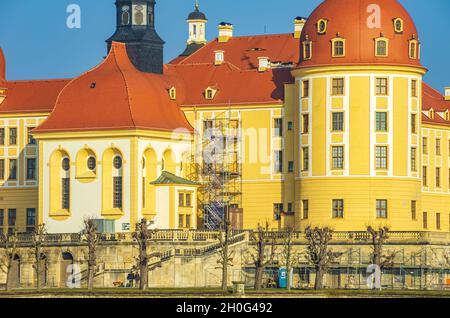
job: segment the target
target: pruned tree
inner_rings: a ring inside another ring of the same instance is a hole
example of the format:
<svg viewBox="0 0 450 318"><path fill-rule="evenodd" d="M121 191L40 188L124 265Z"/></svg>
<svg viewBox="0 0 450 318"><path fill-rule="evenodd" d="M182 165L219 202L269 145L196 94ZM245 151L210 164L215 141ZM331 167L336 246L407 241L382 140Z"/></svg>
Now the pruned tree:
<svg viewBox="0 0 450 318"><path fill-rule="evenodd" d="M283 248L282 255L283 263L286 268L287 272L287 289L291 291L291 272L294 264L296 260L296 256L293 251L294 240L295 236L295 232L293 228L291 227L287 227L282 234L283 242Z"/></svg>
<svg viewBox="0 0 450 318"><path fill-rule="evenodd" d="M100 234L95 223L94 218L88 217L83 220L84 226L83 233L88 249L87 254L87 263L88 267L87 276L87 286L88 290L92 290L94 286L94 277L97 264L97 249L100 239Z"/></svg>
<svg viewBox="0 0 450 318"><path fill-rule="evenodd" d="M380 269L384 267L385 263L383 252L384 245L389 237L388 232L389 234L389 228L385 226L381 227L376 231L372 226L367 226L367 232L369 233L371 240L371 246L372 250L371 259L372 264L378 265Z"/></svg>
<svg viewBox="0 0 450 318"><path fill-rule="evenodd" d="M17 234L14 229L13 232L2 235L0 235L0 247L2 251L0 258L0 268L6 275L6 290L9 291L12 289L13 281L12 272L17 253L18 245L18 238Z"/></svg>
<svg viewBox="0 0 450 318"><path fill-rule="evenodd" d="M276 241L275 237L271 231L269 231L269 226L267 222L265 228L258 224L258 230L251 232L251 239L254 243L255 254L251 254L255 268L255 277L254 290L261 290L265 269L268 265L272 264L276 251Z"/></svg>
<svg viewBox="0 0 450 318"><path fill-rule="evenodd" d="M336 257L336 254L328 247L333 235L333 231L331 228L327 227L322 228L318 227L313 228L308 226L305 231L305 235L308 242L307 248L309 261L312 266L314 266L316 272L315 283L315 289L318 290L323 289L323 278L329 267L333 261Z"/></svg>
<svg viewBox="0 0 450 318"><path fill-rule="evenodd" d="M222 291L226 293L228 286L228 272L229 266L233 265L234 252L230 252L229 248L230 242L230 238L232 234L231 223L228 219L223 222L222 230L219 236L219 241L220 249L218 250L219 256L217 263L221 266L222 272Z"/></svg>
<svg viewBox="0 0 450 318"><path fill-rule="evenodd" d="M146 290L148 286L148 282L149 262L150 255L148 253L148 244L151 237L152 232L149 228L150 224L144 217L140 222L136 224L136 228L133 234L133 238L137 241L139 250L138 259L139 283L139 288L142 290Z"/></svg>
<svg viewBox="0 0 450 318"><path fill-rule="evenodd" d="M47 271L47 264L45 256L44 245L46 240L47 234L47 230L45 224L38 224L31 235L32 245L33 245L32 250L33 258L34 262L33 267L36 278L36 288L39 292L42 286L41 275Z"/></svg>

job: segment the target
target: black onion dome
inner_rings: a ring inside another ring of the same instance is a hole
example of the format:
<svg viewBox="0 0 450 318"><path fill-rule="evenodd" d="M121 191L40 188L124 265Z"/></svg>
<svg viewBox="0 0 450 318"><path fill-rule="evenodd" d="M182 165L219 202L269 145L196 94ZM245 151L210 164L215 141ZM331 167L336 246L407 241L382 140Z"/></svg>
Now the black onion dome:
<svg viewBox="0 0 450 318"><path fill-rule="evenodd" d="M207 20L206 16L203 12L199 11L199 7L197 3L196 6L195 11L190 13L187 20Z"/></svg>

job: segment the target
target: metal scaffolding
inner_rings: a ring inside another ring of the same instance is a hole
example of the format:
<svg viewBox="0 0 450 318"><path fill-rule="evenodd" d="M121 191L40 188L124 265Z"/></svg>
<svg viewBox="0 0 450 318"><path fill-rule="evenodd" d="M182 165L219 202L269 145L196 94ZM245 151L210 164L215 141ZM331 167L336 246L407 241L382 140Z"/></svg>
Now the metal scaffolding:
<svg viewBox="0 0 450 318"><path fill-rule="evenodd" d="M231 118L231 110L229 110L202 121L202 130L198 136L200 140L196 141L199 146L192 158L193 164L189 178L200 183L199 194L199 206L202 210L204 228L211 230L216 230L220 228L225 218L229 218L229 212L242 208L242 166L240 157L241 135L241 124L239 118Z"/></svg>

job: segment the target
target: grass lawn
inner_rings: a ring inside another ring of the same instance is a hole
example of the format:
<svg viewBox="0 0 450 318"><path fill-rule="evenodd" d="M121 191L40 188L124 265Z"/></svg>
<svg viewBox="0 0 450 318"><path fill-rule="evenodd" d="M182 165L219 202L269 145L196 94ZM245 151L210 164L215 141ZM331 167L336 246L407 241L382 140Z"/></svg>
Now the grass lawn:
<svg viewBox="0 0 450 318"><path fill-rule="evenodd" d="M219 289L196 288L172 289L150 289L145 291L141 291L137 289L123 288L116 288L112 289L94 289L92 292L85 289L45 289L38 293L36 290L14 290L10 292L0 291L0 298L17 297L53 297L57 298L64 297L106 297L119 298L135 297L139 298L143 297L182 298L190 297L195 298L210 298L235 297L235 295L228 293L224 293ZM260 291L247 290L245 296L249 298L269 298L273 297L280 298L325 297L330 298L346 298L350 297L363 298L372 298L376 297L389 298L393 297L397 298L438 297L443 297L450 298L450 291L434 291L412 290L387 290L381 291L359 290L324 290L320 291L308 290L293 290L289 291L281 289L264 289Z"/></svg>

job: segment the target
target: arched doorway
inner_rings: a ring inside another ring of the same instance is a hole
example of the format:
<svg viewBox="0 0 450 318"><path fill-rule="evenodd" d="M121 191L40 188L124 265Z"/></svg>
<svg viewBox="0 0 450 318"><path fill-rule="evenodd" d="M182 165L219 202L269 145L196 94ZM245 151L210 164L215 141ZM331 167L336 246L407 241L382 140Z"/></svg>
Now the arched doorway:
<svg viewBox="0 0 450 318"><path fill-rule="evenodd" d="M21 263L20 257L16 254L15 254L12 259L12 263L9 275L10 283L11 288L19 288L20 286L21 272L21 267L20 263Z"/></svg>
<svg viewBox="0 0 450 318"><path fill-rule="evenodd" d="M66 288L68 287L67 283L69 276L73 276L73 268L74 260L72 254L69 252L63 252L62 255L60 265L60 284L59 284L61 288Z"/></svg>

